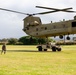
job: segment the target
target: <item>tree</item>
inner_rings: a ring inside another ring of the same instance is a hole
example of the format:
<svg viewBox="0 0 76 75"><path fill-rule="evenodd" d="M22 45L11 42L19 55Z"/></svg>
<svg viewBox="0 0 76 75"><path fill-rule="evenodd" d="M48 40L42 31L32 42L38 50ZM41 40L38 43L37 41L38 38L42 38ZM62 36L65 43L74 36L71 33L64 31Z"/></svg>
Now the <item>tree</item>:
<svg viewBox="0 0 76 75"><path fill-rule="evenodd" d="M24 45L36 45L42 43L40 44L45 44L47 42L46 38L39 38L27 36L22 36L24 37L19 38L18 42L19 42ZM53 41L50 37L48 40L49 42L52 41Z"/></svg>
<svg viewBox="0 0 76 75"><path fill-rule="evenodd" d="M37 39L34 37L26 36L22 36L24 37L19 38L18 42L22 42L24 46L25 45L34 45L38 43Z"/></svg>
<svg viewBox="0 0 76 75"><path fill-rule="evenodd" d="M17 44L18 40L17 38L11 38L9 39L8 40L8 44L15 45Z"/></svg>
<svg viewBox="0 0 76 75"><path fill-rule="evenodd" d="M35 45L39 43L40 40L40 43L43 43L41 44L45 43L45 39L39 39L35 37L26 36L22 36L24 37L19 38L18 42L22 42L24 46L25 45Z"/></svg>
<svg viewBox="0 0 76 75"><path fill-rule="evenodd" d="M47 42L46 38L39 38L38 41L39 45L40 43L43 44Z"/></svg>
<svg viewBox="0 0 76 75"><path fill-rule="evenodd" d="M19 38L18 42L20 42L24 45L26 45L28 42L28 40L26 36L22 36L24 37ZM26 41L27 41L27 42L26 43Z"/></svg>

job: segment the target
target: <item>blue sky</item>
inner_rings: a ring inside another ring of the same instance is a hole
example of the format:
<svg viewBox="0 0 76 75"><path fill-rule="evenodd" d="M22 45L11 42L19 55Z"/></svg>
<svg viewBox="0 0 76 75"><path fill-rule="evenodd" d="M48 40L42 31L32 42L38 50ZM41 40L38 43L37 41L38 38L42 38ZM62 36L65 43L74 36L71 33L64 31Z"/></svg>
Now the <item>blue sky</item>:
<svg viewBox="0 0 76 75"><path fill-rule="evenodd" d="M37 6L42 6L54 8L61 8L59 9L70 7L74 8L72 10L76 11L76 0L0 0L0 8L4 8L8 9L22 12L27 13L37 13L46 11L50 11L49 10L41 9L34 7ZM15 38L19 38L23 36L27 36L25 35L27 34L22 31L23 27L23 19L28 15L23 15L15 13L8 12L0 10L0 39L5 38L9 38L13 37ZM43 15L36 15L41 18L43 24L44 23L48 23L52 21L55 22L65 19L66 20L74 19L73 18L76 14L76 13L70 13L60 12L56 12L58 13L54 13Z"/></svg>

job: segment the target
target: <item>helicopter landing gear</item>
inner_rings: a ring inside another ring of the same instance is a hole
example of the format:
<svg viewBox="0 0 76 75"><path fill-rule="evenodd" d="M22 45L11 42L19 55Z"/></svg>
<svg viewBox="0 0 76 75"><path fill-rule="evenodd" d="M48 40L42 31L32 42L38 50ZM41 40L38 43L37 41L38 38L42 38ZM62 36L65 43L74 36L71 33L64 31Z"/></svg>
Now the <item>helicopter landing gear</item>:
<svg viewBox="0 0 76 75"><path fill-rule="evenodd" d="M62 39L63 39L63 35L60 35L59 38ZM69 34L66 38L68 40L70 40ZM64 37L65 39L65 34Z"/></svg>
<svg viewBox="0 0 76 75"><path fill-rule="evenodd" d="M59 38L62 39L63 39L63 35L60 35Z"/></svg>
<svg viewBox="0 0 76 75"><path fill-rule="evenodd" d="M69 34L66 38L68 40L70 40Z"/></svg>

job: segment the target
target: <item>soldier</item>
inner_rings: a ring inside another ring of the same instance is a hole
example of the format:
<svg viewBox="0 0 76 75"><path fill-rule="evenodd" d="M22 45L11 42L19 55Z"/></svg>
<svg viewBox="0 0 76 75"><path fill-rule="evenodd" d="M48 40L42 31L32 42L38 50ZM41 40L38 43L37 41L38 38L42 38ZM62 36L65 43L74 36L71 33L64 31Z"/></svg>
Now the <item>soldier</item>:
<svg viewBox="0 0 76 75"><path fill-rule="evenodd" d="M1 55L4 51L4 55L6 52L6 45L7 44L3 43L2 48Z"/></svg>

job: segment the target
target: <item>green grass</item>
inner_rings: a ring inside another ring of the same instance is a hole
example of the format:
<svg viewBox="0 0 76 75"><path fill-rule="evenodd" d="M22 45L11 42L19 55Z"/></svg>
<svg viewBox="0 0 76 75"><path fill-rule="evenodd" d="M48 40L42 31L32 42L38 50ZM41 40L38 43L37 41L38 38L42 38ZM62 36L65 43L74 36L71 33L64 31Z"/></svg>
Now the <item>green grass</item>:
<svg viewBox="0 0 76 75"><path fill-rule="evenodd" d="M7 45L7 53L5 54L0 55L0 75L76 75L76 47L75 45L71 46L62 46L62 51L60 52L53 52L50 50L47 52L38 52L36 46L13 46ZM1 47L0 45L0 49L1 51Z"/></svg>

